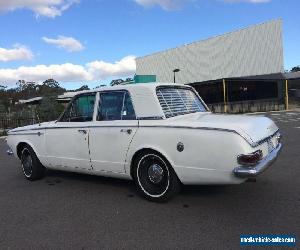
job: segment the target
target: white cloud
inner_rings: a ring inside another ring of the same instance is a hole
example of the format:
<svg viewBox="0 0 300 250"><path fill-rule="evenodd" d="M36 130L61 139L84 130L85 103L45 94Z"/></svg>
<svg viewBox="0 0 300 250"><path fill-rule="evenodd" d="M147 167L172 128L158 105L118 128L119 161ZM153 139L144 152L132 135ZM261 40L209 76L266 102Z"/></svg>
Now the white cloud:
<svg viewBox="0 0 300 250"><path fill-rule="evenodd" d="M6 62L10 61L25 60L30 60L33 58L33 54L30 49L29 49L25 46L17 44L13 46L14 47L10 49L2 48L0 46L0 61Z"/></svg>
<svg viewBox="0 0 300 250"><path fill-rule="evenodd" d="M0 0L0 11L13 11L17 9L29 9L34 12L37 16L44 16L52 18L59 16L72 5L79 2L79 0Z"/></svg>
<svg viewBox="0 0 300 250"><path fill-rule="evenodd" d="M18 80L23 79L27 81L32 81L41 82L49 78L53 78L60 82L94 81L103 80L112 77L122 77L131 76L135 71L135 56L128 56L114 63L110 63L102 61L93 61L88 63L84 65L79 65L70 63L49 65L39 65L28 67L24 66L14 69L10 68L6 69L0 69L0 80L2 84L7 85L11 85L15 84Z"/></svg>
<svg viewBox="0 0 300 250"><path fill-rule="evenodd" d="M67 50L69 52L73 52L80 51L84 49L84 47L79 41L72 37L58 36L56 39L52 38L42 37L42 38L46 43L53 44L60 48Z"/></svg>
<svg viewBox="0 0 300 250"><path fill-rule="evenodd" d="M152 7L156 5L160 6L162 9L167 10L175 10L180 8L184 3L188 1L189 0L134 0L136 3L142 6L147 8L148 7Z"/></svg>
<svg viewBox="0 0 300 250"><path fill-rule="evenodd" d="M87 64L88 72L96 79L104 79L109 77L126 76L131 74L135 72L136 66L135 60L135 56L127 56L118 61L114 63L110 63L96 60Z"/></svg>

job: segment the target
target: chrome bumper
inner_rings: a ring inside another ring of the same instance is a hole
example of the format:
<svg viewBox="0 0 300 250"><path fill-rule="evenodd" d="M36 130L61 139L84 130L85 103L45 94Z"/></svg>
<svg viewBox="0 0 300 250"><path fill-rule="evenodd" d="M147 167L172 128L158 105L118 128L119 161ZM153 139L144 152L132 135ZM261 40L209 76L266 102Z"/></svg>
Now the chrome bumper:
<svg viewBox="0 0 300 250"><path fill-rule="evenodd" d="M271 165L274 163L278 156L282 148L282 144L280 142L277 147L258 163L257 165L253 166L241 166L234 168L233 172L235 176L245 178L255 177L262 173L264 171Z"/></svg>

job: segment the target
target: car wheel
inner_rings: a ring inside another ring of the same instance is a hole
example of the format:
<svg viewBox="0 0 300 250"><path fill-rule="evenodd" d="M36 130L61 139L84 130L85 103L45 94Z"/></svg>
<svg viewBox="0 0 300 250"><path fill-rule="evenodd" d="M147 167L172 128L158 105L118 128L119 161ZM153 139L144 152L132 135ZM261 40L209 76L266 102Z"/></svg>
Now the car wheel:
<svg viewBox="0 0 300 250"><path fill-rule="evenodd" d="M163 202L168 200L179 192L180 188L180 182L176 174L168 161L164 157L159 154L155 152L148 152L141 155L135 160L133 173L135 182L140 192L143 196L149 200L157 202Z"/></svg>
<svg viewBox="0 0 300 250"><path fill-rule="evenodd" d="M45 176L45 168L40 162L32 148L28 145L25 145L27 146L24 146L21 152L21 164L23 172L23 173L26 178L27 179L32 181L40 179Z"/></svg>

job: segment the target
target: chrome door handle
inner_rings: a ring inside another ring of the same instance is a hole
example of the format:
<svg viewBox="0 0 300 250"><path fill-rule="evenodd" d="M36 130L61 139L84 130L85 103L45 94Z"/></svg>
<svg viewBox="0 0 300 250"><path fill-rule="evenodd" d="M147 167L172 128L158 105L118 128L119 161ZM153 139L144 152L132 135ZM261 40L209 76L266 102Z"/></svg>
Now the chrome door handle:
<svg viewBox="0 0 300 250"><path fill-rule="evenodd" d="M125 132L123 133L131 134L132 133L132 129L121 129L120 132Z"/></svg>
<svg viewBox="0 0 300 250"><path fill-rule="evenodd" d="M78 132L80 133L87 134L87 130L79 129Z"/></svg>

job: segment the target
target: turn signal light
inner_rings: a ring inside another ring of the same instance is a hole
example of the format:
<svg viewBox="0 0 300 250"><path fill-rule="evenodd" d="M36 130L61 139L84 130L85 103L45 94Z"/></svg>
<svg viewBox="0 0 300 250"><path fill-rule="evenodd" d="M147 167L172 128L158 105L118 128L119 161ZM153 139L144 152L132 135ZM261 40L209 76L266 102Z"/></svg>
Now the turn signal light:
<svg viewBox="0 0 300 250"><path fill-rule="evenodd" d="M263 154L261 150L258 150L250 154L242 154L237 157L237 160L240 165L247 165L251 166L256 164L263 158Z"/></svg>

